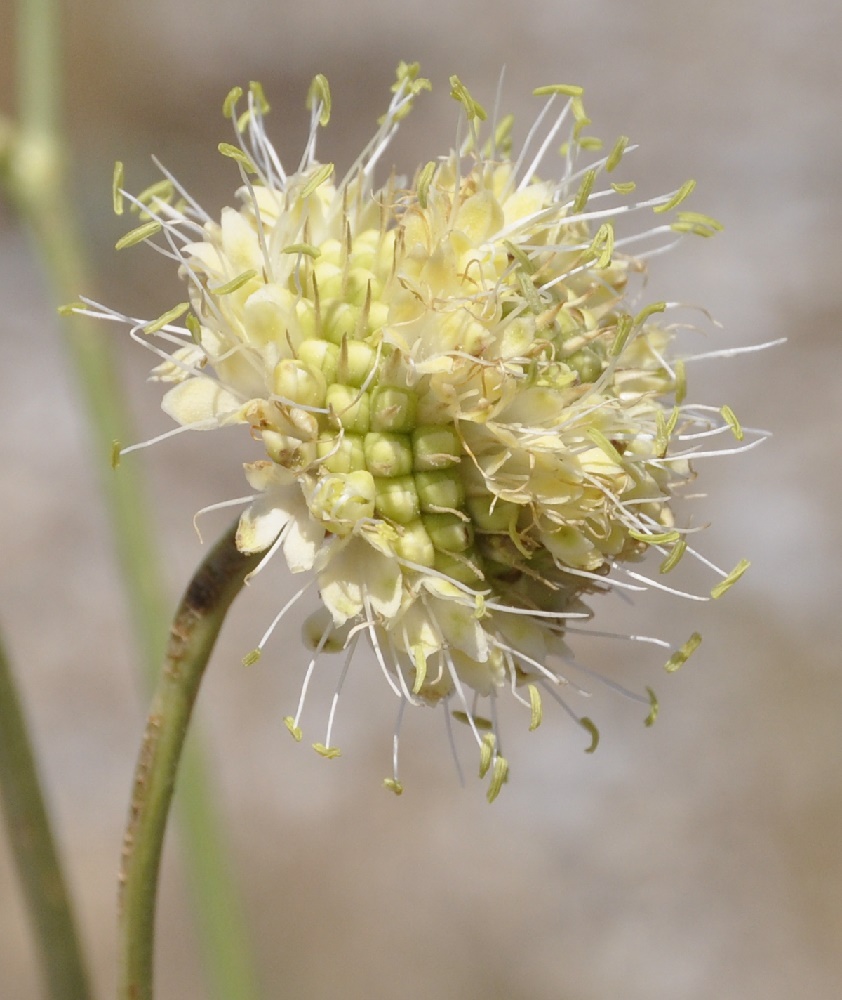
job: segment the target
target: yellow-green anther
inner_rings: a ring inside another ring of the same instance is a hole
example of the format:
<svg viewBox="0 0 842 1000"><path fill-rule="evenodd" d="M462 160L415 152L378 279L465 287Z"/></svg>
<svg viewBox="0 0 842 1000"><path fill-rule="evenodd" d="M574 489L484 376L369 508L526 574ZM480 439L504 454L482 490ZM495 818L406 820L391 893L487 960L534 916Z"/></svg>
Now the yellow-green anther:
<svg viewBox="0 0 842 1000"><path fill-rule="evenodd" d="M380 478L375 480L375 507L378 514L383 517L401 524L408 524L418 519L420 514L420 506L418 494L413 477L408 475L394 478Z"/></svg>
<svg viewBox="0 0 842 1000"><path fill-rule="evenodd" d="M322 408L325 404L327 387L325 378L321 371L310 367L303 362L295 359L284 359L275 366L273 373L273 392L284 401L312 408Z"/></svg>
<svg viewBox="0 0 842 1000"><path fill-rule="evenodd" d="M737 441L742 441L744 438L744 432L742 427L731 407L726 404L721 407L720 412L723 418L731 429L734 436Z"/></svg>
<svg viewBox="0 0 842 1000"><path fill-rule="evenodd" d="M402 527L395 543L395 550L399 557L415 564L430 567L434 565L435 553L432 541L423 524L419 519Z"/></svg>
<svg viewBox="0 0 842 1000"><path fill-rule="evenodd" d="M742 576L750 566L750 562L746 559L742 559L724 579L711 590L710 596L715 599L719 598L731 588Z"/></svg>
<svg viewBox="0 0 842 1000"><path fill-rule="evenodd" d="M518 506L510 502L497 500L493 495L485 494L481 496L468 497L466 504L474 527L481 532L497 534L508 534L513 528L518 515Z"/></svg>
<svg viewBox="0 0 842 1000"><path fill-rule="evenodd" d="M403 787L400 782L392 778L386 778L383 783L385 788L393 792L396 796L400 796L403 791Z"/></svg>
<svg viewBox="0 0 842 1000"><path fill-rule="evenodd" d="M113 210L116 215L122 215L124 206L123 201L122 189L124 181L124 165L122 161L116 161L113 173L112 188Z"/></svg>
<svg viewBox="0 0 842 1000"><path fill-rule="evenodd" d="M453 710L451 713L452 718L464 725L470 726L473 721L473 728L479 731L486 732L491 732L494 727L491 720L482 716L474 715L470 716L465 712L461 710Z"/></svg>
<svg viewBox="0 0 842 1000"><path fill-rule="evenodd" d="M529 731L535 731L541 723L543 714L541 697L540 692L536 685L531 683L526 686L529 694L531 713L531 719L529 727Z"/></svg>
<svg viewBox="0 0 842 1000"><path fill-rule="evenodd" d="M614 247L614 234L613 225L609 222L601 225L597 231L592 242L589 252L596 258L596 267L602 269L607 268L611 261Z"/></svg>
<svg viewBox="0 0 842 1000"><path fill-rule="evenodd" d="M623 459L618 450L604 434L596 428L588 428L587 435L596 446L602 450L616 465L623 466Z"/></svg>
<svg viewBox="0 0 842 1000"><path fill-rule="evenodd" d="M241 288L254 278L257 277L258 272L254 269L248 269L222 285L216 286L209 286L209 291L215 295L220 296L224 296L233 293Z"/></svg>
<svg viewBox="0 0 842 1000"><path fill-rule="evenodd" d="M334 164L328 163L320 166L309 179L300 192L300 199L305 200L320 186L331 177L334 171Z"/></svg>
<svg viewBox="0 0 842 1000"><path fill-rule="evenodd" d="M260 648L255 648L244 656L242 659L242 665L247 667L253 665L259 661L262 654Z"/></svg>
<svg viewBox="0 0 842 1000"><path fill-rule="evenodd" d="M581 95L572 95L570 106L577 125L583 123L590 124L590 120L586 115L583 103L581 99Z"/></svg>
<svg viewBox="0 0 842 1000"><path fill-rule="evenodd" d="M621 135L617 140L605 162L605 168L608 173L612 172L620 163L629 142L629 137Z"/></svg>
<svg viewBox="0 0 842 1000"><path fill-rule="evenodd" d="M596 176L596 169L589 169L585 173L570 209L570 214L573 215L579 214L585 207L592 191Z"/></svg>
<svg viewBox="0 0 842 1000"><path fill-rule="evenodd" d="M633 325L636 327L641 325L654 314L663 313L666 309L666 302L659 302L651 303L642 309L634 318Z"/></svg>
<svg viewBox="0 0 842 1000"><path fill-rule="evenodd" d="M312 338L303 341L297 351L299 359L309 367L321 371L325 378L327 384L332 384L336 381L338 368L339 348L329 341Z"/></svg>
<svg viewBox="0 0 842 1000"><path fill-rule="evenodd" d="M577 85L563 84L553 84L541 86L533 90L533 96L549 96L555 94L559 94L571 97L581 97L584 91L582 87Z"/></svg>
<svg viewBox="0 0 842 1000"><path fill-rule="evenodd" d="M600 737L599 730L592 720L588 717L581 717L578 721L581 726L591 735L592 742L585 750L586 753L594 753L598 746Z"/></svg>
<svg viewBox="0 0 842 1000"><path fill-rule="evenodd" d="M715 235L716 230L699 223L686 220L679 220L670 224L670 229L678 233L696 235L705 238L709 238Z"/></svg>
<svg viewBox="0 0 842 1000"><path fill-rule="evenodd" d="M328 747L320 743L313 743L313 748L319 755L326 759L334 759L341 756L341 749L334 747Z"/></svg>
<svg viewBox="0 0 842 1000"><path fill-rule="evenodd" d="M412 472L413 456L409 435L378 432L369 432L364 439L364 450L366 466L373 476L391 478L408 475Z"/></svg>
<svg viewBox="0 0 842 1000"><path fill-rule="evenodd" d="M668 437L671 437L673 432L675 429L680 413L678 406L674 406L672 410L670 416L667 420L666 425L666 433Z"/></svg>
<svg viewBox="0 0 842 1000"><path fill-rule="evenodd" d="M317 444L317 454L327 472L339 474L367 470L364 446L364 439L361 435L346 433L340 438L335 436L321 438Z"/></svg>
<svg viewBox="0 0 842 1000"><path fill-rule="evenodd" d="M113 440L111 447L111 455L110 460L111 468L115 469L119 466L120 462L122 449L119 440Z"/></svg>
<svg viewBox="0 0 842 1000"><path fill-rule="evenodd" d="M539 294L530 278L522 270L517 270L515 276L521 293L526 301L530 312L534 315L538 315L543 311L544 307Z"/></svg>
<svg viewBox="0 0 842 1000"><path fill-rule="evenodd" d="M150 222L137 227L126 234L115 243L115 249L120 250L138 244L150 238L160 232L163 227L159 222Z"/></svg>
<svg viewBox="0 0 842 1000"><path fill-rule="evenodd" d="M616 325L616 333L609 352L612 357L616 357L620 355L625 347L634 325L634 321L630 315L624 313L618 317Z"/></svg>
<svg viewBox="0 0 842 1000"><path fill-rule="evenodd" d="M250 81L249 88L254 104L257 110L261 115L265 115L271 110L270 105L266 97L262 84L258 81Z"/></svg>
<svg viewBox="0 0 842 1000"><path fill-rule="evenodd" d="M428 207L428 197L429 189L438 166L434 161L430 161L423 167L418 176L416 187L417 195L419 203L424 210Z"/></svg>
<svg viewBox="0 0 842 1000"><path fill-rule="evenodd" d="M177 305L163 314L155 320L147 324L143 328L143 332L147 334L152 334L158 332L170 323L175 321L190 309L190 303L184 302Z"/></svg>
<svg viewBox="0 0 842 1000"><path fill-rule="evenodd" d="M636 182L632 181L628 181L626 182L612 182L611 187L616 193L624 195L632 193L636 190Z"/></svg>
<svg viewBox="0 0 842 1000"><path fill-rule="evenodd" d="M677 220L681 223L692 223L711 230L715 232L721 231L725 228L722 223L707 214L689 211L684 211L677 214Z"/></svg>
<svg viewBox="0 0 842 1000"><path fill-rule="evenodd" d="M304 255L316 260L321 254L321 250L309 244L303 243L291 244L281 249L280 253L289 254Z"/></svg>
<svg viewBox="0 0 842 1000"><path fill-rule="evenodd" d="M578 144L583 150L592 152L597 151L603 148L603 141L599 138L595 136L583 136L578 138Z"/></svg>
<svg viewBox="0 0 842 1000"><path fill-rule="evenodd" d="M654 207L653 211L658 214L665 213L675 208L686 199L696 186L695 180L690 179L677 190L674 195L665 202Z"/></svg>
<svg viewBox="0 0 842 1000"><path fill-rule="evenodd" d="M701 643L702 637L700 633L694 632L691 636L669 659L665 665L665 671L672 673L678 670L689 658Z"/></svg>
<svg viewBox="0 0 842 1000"><path fill-rule="evenodd" d="M483 736L480 746L480 754L479 777L481 780L488 772L494 758L494 753L496 746L496 737L492 732L488 732Z"/></svg>
<svg viewBox="0 0 842 1000"><path fill-rule="evenodd" d="M537 265L523 249L515 244L508 240L503 240L502 242L508 253L519 265L525 273L530 275L534 274L537 269Z"/></svg>
<svg viewBox="0 0 842 1000"><path fill-rule="evenodd" d="M406 433L412 431L415 424L418 400L416 393L410 390L394 387L382 386L374 389L371 394L371 431Z"/></svg>
<svg viewBox="0 0 842 1000"><path fill-rule="evenodd" d="M79 301L61 304L57 309L57 314L64 317L73 315L79 311L87 309L88 307L86 303Z"/></svg>
<svg viewBox="0 0 842 1000"><path fill-rule="evenodd" d="M295 725L294 719L292 716L288 716L283 719L285 725L297 743L302 741L302 732L300 728Z"/></svg>
<svg viewBox="0 0 842 1000"><path fill-rule="evenodd" d="M257 170L249 156L241 149L237 146L223 142L218 145L218 150L222 155L234 160L240 164L248 173L257 173Z"/></svg>
<svg viewBox="0 0 842 1000"><path fill-rule="evenodd" d="M222 110L223 116L228 119L232 119L235 113L236 105L243 96L243 89L238 86L234 86L228 93L223 103Z"/></svg>
<svg viewBox="0 0 842 1000"><path fill-rule="evenodd" d="M678 359L674 364L675 383L674 392L675 401L676 405L681 405L684 401L687 390L686 371L684 362Z"/></svg>
<svg viewBox="0 0 842 1000"><path fill-rule="evenodd" d="M341 425L345 430L360 434L368 433L370 426L370 395L366 392L362 392L357 388L335 383L327 388L326 405L333 413Z"/></svg>
<svg viewBox="0 0 842 1000"><path fill-rule="evenodd" d="M331 95L328 80L323 74L319 73L313 79L308 90L306 101L307 110L312 110L316 105L320 105L319 116L319 124L323 127L328 124L331 112Z"/></svg>
<svg viewBox="0 0 842 1000"><path fill-rule="evenodd" d="M654 725L659 713L659 703L656 695L654 691L651 687L647 687L646 689L650 702L650 711L646 718L644 723L646 727L650 727Z"/></svg>
<svg viewBox="0 0 842 1000"><path fill-rule="evenodd" d="M366 343L359 341L352 341L344 338L340 346L337 373L337 378L340 383L358 388L369 378L376 358L376 351Z"/></svg>
<svg viewBox="0 0 842 1000"><path fill-rule="evenodd" d="M489 804L496 799L507 780L509 763L503 756L497 756L494 761L492 775L486 797Z"/></svg>
<svg viewBox="0 0 842 1000"><path fill-rule="evenodd" d="M683 538L679 538L669 553L660 565L659 570L660 574L665 574L671 571L678 563L686 551L687 543Z"/></svg>
<svg viewBox="0 0 842 1000"><path fill-rule="evenodd" d="M415 477L415 482L422 510L426 512L435 512L458 509L463 505L465 498L463 483L458 471L454 470L436 470L438 471L416 472Z"/></svg>
<svg viewBox="0 0 842 1000"><path fill-rule="evenodd" d="M451 89L450 96L462 104L465 109L466 115L469 121L476 119L484 121L487 117L487 113L481 105L474 100L465 86L456 75L452 75L449 79Z"/></svg>
<svg viewBox="0 0 842 1000"><path fill-rule="evenodd" d="M660 545L678 541L680 539L680 535L678 531L674 530L658 533L646 533L633 528L627 529L629 536L639 541L645 542L652 545Z"/></svg>
<svg viewBox="0 0 842 1000"><path fill-rule="evenodd" d="M455 553L465 552L470 546L472 542L472 536L469 524L462 520L458 515L449 513L425 513L422 518L424 526L435 548L441 551Z"/></svg>

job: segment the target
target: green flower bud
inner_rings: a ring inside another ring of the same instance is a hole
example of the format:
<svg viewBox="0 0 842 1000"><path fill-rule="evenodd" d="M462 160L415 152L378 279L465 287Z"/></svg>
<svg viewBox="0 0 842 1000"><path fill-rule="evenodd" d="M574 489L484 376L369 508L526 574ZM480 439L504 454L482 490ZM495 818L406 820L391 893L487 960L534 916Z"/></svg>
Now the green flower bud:
<svg viewBox="0 0 842 1000"><path fill-rule="evenodd" d="M342 383L356 387L362 386L371 373L376 357L376 351L364 342L344 339L339 349L339 359L337 373L337 380Z"/></svg>
<svg viewBox="0 0 842 1000"><path fill-rule="evenodd" d="M395 544L395 550L398 556L419 565L430 567L434 566L435 552L433 543L422 522L418 520L404 526Z"/></svg>
<svg viewBox="0 0 842 1000"><path fill-rule="evenodd" d="M347 433L342 436L326 436L319 439L317 446L317 453L319 458L323 459L324 468L333 473L347 473L366 470L366 462L362 437L355 434Z"/></svg>
<svg viewBox="0 0 842 1000"><path fill-rule="evenodd" d="M314 338L306 340L300 345L297 352L299 359L311 368L322 372L328 385L337 381L337 369L339 354L339 348L334 344L324 340Z"/></svg>
<svg viewBox="0 0 842 1000"><path fill-rule="evenodd" d="M326 395L326 404L330 408L341 425L347 431L359 434L365 434L369 431L370 399L368 392L362 393L355 388L336 383L328 387Z"/></svg>
<svg viewBox="0 0 842 1000"><path fill-rule="evenodd" d="M303 362L295 359L285 359L275 366L273 374L273 390L276 395L288 401L304 406L319 408L325 406L326 382L324 375L317 369L312 368Z"/></svg>
<svg viewBox="0 0 842 1000"><path fill-rule="evenodd" d="M469 561L471 553L466 553L460 559L446 552L435 551L434 568L439 572L451 578L473 587L478 587L483 581L477 564L473 564Z"/></svg>
<svg viewBox="0 0 842 1000"><path fill-rule="evenodd" d="M464 489L460 475L456 470L420 472L415 474L415 482L422 511L438 512L445 508L452 510L460 508L464 502L465 498Z"/></svg>
<svg viewBox="0 0 842 1000"><path fill-rule="evenodd" d="M412 475L390 478L377 478L376 483L376 510L380 516L402 524L407 524L418 519L420 512L419 496Z"/></svg>
<svg viewBox="0 0 842 1000"><path fill-rule="evenodd" d="M416 472L424 472L446 468L459 462L461 458L461 447L458 436L452 427L444 425L429 425L416 428L413 433L414 468Z"/></svg>
<svg viewBox="0 0 842 1000"><path fill-rule="evenodd" d="M413 455L409 435L378 433L368 433L364 440L365 464L374 477L394 477L407 476L412 470Z"/></svg>
<svg viewBox="0 0 842 1000"><path fill-rule="evenodd" d="M518 513L518 506L508 501L500 501L494 495L485 495L467 498L467 507L476 530L488 533L508 533L517 519Z"/></svg>
<svg viewBox="0 0 842 1000"><path fill-rule="evenodd" d="M373 431L405 433L411 431L414 425L417 407L417 395L410 390L393 387L377 387L372 392L371 415L371 426Z"/></svg>
<svg viewBox="0 0 842 1000"><path fill-rule="evenodd" d="M588 348L581 348L565 359L567 365L576 372L583 383L594 383L602 372L602 363L597 353Z"/></svg>
<svg viewBox="0 0 842 1000"><path fill-rule="evenodd" d="M357 337L361 314L360 308L343 300L330 303L322 313L322 333L324 337L337 345L341 344L344 339L352 340Z"/></svg>
<svg viewBox="0 0 842 1000"><path fill-rule="evenodd" d="M424 526L434 546L438 550L448 552L464 552L472 545L472 533L470 524L462 520L458 515L449 513L425 513L422 518Z"/></svg>

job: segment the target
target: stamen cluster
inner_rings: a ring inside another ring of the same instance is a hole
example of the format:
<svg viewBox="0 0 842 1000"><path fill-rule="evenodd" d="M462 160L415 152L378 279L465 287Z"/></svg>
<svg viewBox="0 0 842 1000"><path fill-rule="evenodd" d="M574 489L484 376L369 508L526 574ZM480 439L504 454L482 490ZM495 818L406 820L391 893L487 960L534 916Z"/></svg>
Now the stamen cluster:
<svg viewBox="0 0 842 1000"><path fill-rule="evenodd" d="M492 800L506 779L508 764L501 752L495 698L505 686L529 708L531 729L541 722L541 692L549 694L598 740L595 726L561 698L562 664L575 662L565 641L573 620L591 617L583 598L614 586L671 588L630 569L651 547L662 553L661 574L671 571L689 546L671 511L674 495L693 475L682 441L742 430L729 409L686 405L684 364L670 358L673 330L660 322L666 303L632 307L631 281L644 273L644 258L687 232L711 236L719 224L696 212L676 211L693 184L649 200L628 202L634 184L609 182L629 147L626 138L586 167L578 162L595 151L578 88L558 85L537 91L548 100L518 157L511 155L511 118L498 119L487 136L481 131L485 113L455 76L451 93L462 105L464 136L459 148L421 168L409 184L393 176L377 187L373 168L419 92L429 86L414 66L400 65L391 102L375 136L343 179L315 157L316 132L330 116L330 92L322 76L310 88L311 135L299 168L287 174L264 131L265 99L257 84L249 88L246 111L238 116L239 89L224 103L237 143L219 147L240 169L239 206L210 219L171 176L134 198L122 190L122 172L115 177L115 205L128 199L142 221L119 245L146 241L178 261L190 298L150 324L86 303L79 310L131 322L133 335L163 357L152 376L170 385L162 407L185 430L244 424L264 453L244 466L253 493L240 519L237 545L245 553L282 551L290 570L315 580L323 605L306 628L314 650L297 714L286 721L297 740L305 690L321 653L346 648L346 669L363 634L401 704L443 704L473 731ZM565 126L561 180L549 182L537 175L545 155ZM656 225L625 237L616 228L630 212L654 211ZM699 643L696 633L666 664L675 670ZM248 660L255 660L275 625L310 584L298 590ZM335 699L321 753L331 757ZM746 569L742 563L716 587L716 597ZM399 792L396 728L394 773L386 785ZM651 692L644 700L653 722L658 707ZM479 714L477 699L489 699L490 719Z"/></svg>

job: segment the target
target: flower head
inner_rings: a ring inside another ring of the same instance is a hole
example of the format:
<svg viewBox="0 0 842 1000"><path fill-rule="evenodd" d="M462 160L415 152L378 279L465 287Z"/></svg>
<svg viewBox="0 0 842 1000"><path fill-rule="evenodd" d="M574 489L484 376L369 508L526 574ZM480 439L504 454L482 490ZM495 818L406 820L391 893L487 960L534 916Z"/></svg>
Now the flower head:
<svg viewBox="0 0 842 1000"><path fill-rule="evenodd" d="M430 86L415 66L402 65L378 131L343 178L316 158L316 134L331 116L328 83L319 75L310 89L311 135L297 170L288 173L264 132L266 102L260 87L232 91L224 105L236 142L219 146L240 171L239 203L212 219L165 170L163 182L132 198L115 177L115 206L128 199L142 221L119 245L147 241L177 262L189 299L149 324L85 302L80 311L130 322L133 336L161 357L152 377L168 384L162 407L185 431L243 425L260 447L244 468L252 493L239 520L238 547L245 553L281 554L291 571L309 577L247 659L254 661L283 614L315 581L322 605L305 630L314 651L303 688L325 651L347 650L346 668L364 638L401 705L440 705L471 729L493 799L508 775L494 706L505 689L528 709L530 729L542 720L542 693L552 697L597 740L597 728L560 694L573 661L568 634L592 615L584 599L613 587L672 589L633 568L651 548L663 554L662 575L693 549L673 516L673 497L693 476L689 459L709 454L700 441L732 432L741 450L752 445L730 410L686 403L684 363L671 355L674 327L663 322L668 304L635 302L646 259L689 232L708 237L720 227L710 217L679 209L693 183L663 196L631 201L634 184L611 179L629 145L624 137L605 155L583 131L587 124L579 87L540 88L545 104L518 155L512 152L510 117L484 128L485 113L455 76L450 83L465 125L462 147L423 166L409 183L394 176L378 187L374 167L420 91ZM544 180L540 167L562 138L560 180ZM699 642L696 634L668 659L667 669L679 667ZM748 565L727 574L703 560L719 578L717 597ZM335 699L321 753L331 757ZM623 224L649 213L654 220L642 233ZM289 730L300 740L304 693ZM655 696L629 693L649 706L648 723L656 714ZM394 773L386 785L399 792L396 728Z"/></svg>

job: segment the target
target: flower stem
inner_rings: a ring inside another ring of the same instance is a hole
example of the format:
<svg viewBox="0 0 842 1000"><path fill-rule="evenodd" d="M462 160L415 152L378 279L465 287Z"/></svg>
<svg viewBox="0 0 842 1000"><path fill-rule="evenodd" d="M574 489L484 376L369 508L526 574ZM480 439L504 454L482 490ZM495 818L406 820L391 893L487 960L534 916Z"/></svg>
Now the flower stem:
<svg viewBox="0 0 842 1000"><path fill-rule="evenodd" d="M247 573L259 563L259 555L244 556L235 547L236 525L222 537L194 574L176 613L137 763L129 819L124 839L121 904L119 1000L152 1000L155 914L158 875L168 814L193 705L209 658L228 609L244 583Z"/></svg>
<svg viewBox="0 0 842 1000"><path fill-rule="evenodd" d="M82 289L93 289L84 267L85 255L66 190L65 158L60 125L61 62L58 0L18 0L18 90L20 113L12 164L7 176L9 193L29 225L59 302L74 299ZM128 462L115 475L107 465L115 438L126 442L131 436L108 341L89 321L76 315L66 319L67 345L88 412L95 453L102 458L102 478L141 657L151 687L163 654L168 616L165 587L143 487L137 468ZM194 732L185 754L177 806L187 876L210 995L218 1000L254 1000L259 993L237 893L230 874L202 748Z"/></svg>
<svg viewBox="0 0 842 1000"><path fill-rule="evenodd" d="M72 910L51 829L25 721L10 667L0 642L0 794L12 851L35 932L37 947L50 1000L88 1000L91 993Z"/></svg>

